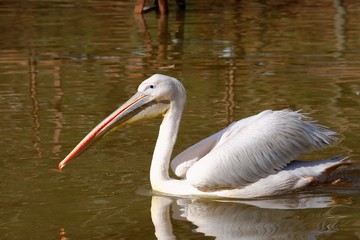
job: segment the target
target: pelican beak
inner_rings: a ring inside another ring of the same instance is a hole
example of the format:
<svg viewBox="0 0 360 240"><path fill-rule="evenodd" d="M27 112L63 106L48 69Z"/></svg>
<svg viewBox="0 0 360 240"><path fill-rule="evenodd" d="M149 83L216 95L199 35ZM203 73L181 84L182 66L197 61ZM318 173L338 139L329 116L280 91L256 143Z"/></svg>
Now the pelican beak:
<svg viewBox="0 0 360 240"><path fill-rule="evenodd" d="M158 115L162 113L168 109L168 105L166 104L153 101L152 97L144 94L138 91L137 93L96 126L91 132L87 134L75 148L58 164L58 169L60 170L67 164L78 156L86 149L90 146L97 140L116 127L123 126L129 123L134 122L143 118ZM152 107L154 105L158 106L156 108Z"/></svg>

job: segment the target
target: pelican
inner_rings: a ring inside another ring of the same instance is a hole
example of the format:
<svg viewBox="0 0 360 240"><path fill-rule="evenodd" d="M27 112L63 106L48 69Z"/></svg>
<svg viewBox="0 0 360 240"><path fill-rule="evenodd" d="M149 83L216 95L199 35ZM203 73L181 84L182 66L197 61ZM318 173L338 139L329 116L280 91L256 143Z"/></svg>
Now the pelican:
<svg viewBox="0 0 360 240"><path fill-rule="evenodd" d="M299 111L283 110L278 111L266 110L258 114L233 123L224 129L204 139L176 156L170 164L170 159L176 140L180 122L186 100L186 92L183 85L179 80L165 75L155 74L141 83L136 94L127 101L96 126L58 165L59 170L75 158L93 143L112 129L132 123L141 119L152 118L160 115L164 116L159 131L152 159L150 170L150 180L153 191L167 195L236 198L249 198L287 193L314 184L325 182L333 170L340 166L350 164L348 158L339 156L317 161L304 161L296 160L300 155L330 145L336 141L336 133L323 126L317 124ZM170 165L178 179L170 178L169 173Z"/></svg>

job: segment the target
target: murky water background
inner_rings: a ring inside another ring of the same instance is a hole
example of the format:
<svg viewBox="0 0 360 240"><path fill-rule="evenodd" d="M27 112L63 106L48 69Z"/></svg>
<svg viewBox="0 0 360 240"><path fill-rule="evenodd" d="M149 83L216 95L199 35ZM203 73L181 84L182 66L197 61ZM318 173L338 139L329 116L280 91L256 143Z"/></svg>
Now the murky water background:
<svg viewBox="0 0 360 240"><path fill-rule="evenodd" d="M133 16L133 1L50 1L0 1L0 131L1 135L0 186L0 239L155 239L155 225L158 238L175 237L179 239L237 239L241 237L260 239L360 239L360 182L358 177L360 160L360 3L355 1L237 1L188 1L186 13L177 12L175 5L170 5L169 17L161 17L152 12L142 16ZM220 201L177 199L151 196L148 174L151 158L160 119L139 123L116 132L84 154L61 172L56 169L58 162L100 121L135 92L138 84L153 73L164 73L180 79L188 90L188 103L185 111L175 152L176 153L233 121L259 112L265 109L301 109L340 133L340 143L336 147L311 154L316 159L339 154L349 155L355 162L351 168L337 173L346 183L337 186L325 185L288 195L257 200L228 202Z"/></svg>

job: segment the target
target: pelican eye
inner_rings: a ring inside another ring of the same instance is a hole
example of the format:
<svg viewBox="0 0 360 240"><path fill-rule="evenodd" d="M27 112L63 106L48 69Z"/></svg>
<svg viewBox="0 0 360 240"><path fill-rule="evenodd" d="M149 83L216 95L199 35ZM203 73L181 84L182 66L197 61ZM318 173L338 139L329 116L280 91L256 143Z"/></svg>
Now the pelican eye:
<svg viewBox="0 0 360 240"><path fill-rule="evenodd" d="M149 89L150 88L152 89L156 87L153 85L149 85Z"/></svg>

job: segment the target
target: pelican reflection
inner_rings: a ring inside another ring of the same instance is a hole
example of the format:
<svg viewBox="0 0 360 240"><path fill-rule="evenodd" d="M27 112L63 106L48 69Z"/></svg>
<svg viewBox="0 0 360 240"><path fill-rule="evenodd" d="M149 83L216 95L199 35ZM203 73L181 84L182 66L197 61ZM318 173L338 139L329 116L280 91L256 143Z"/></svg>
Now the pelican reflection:
<svg viewBox="0 0 360 240"><path fill-rule="evenodd" d="M185 199L160 196L153 196L151 204L151 215L155 230L155 234L158 239L176 239L173 229L172 220L181 220L191 222L194 226L193 231L199 233L219 239L237 239L241 238L264 239L313 239L323 235L333 234L336 230L335 226L338 222L338 218L330 216L331 207L338 202L337 198L325 196L308 197L304 196L286 199L268 199L241 201L198 199ZM345 199L339 199L343 204ZM189 236L194 232L188 232Z"/></svg>

